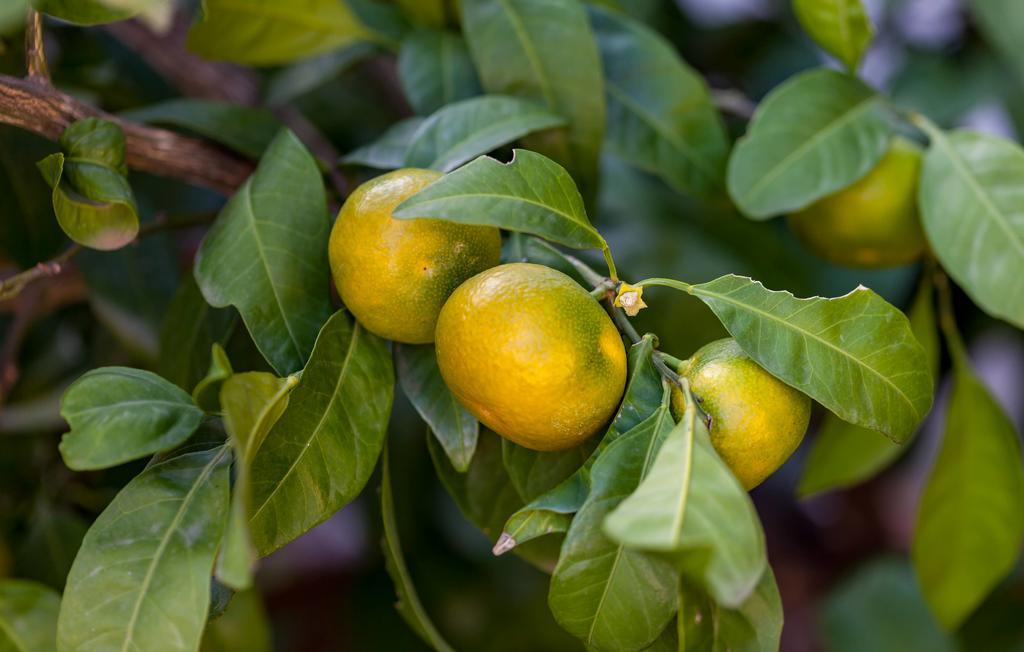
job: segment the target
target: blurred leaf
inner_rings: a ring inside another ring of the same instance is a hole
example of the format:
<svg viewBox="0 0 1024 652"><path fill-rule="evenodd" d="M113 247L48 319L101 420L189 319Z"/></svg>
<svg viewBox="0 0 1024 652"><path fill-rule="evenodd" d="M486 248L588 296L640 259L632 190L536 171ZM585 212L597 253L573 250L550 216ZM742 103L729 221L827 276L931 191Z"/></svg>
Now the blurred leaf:
<svg viewBox="0 0 1024 652"><path fill-rule="evenodd" d="M590 488L590 470L602 450L625 432L630 431L654 413L660 404L663 392L662 378L651 363L653 352L653 337L647 336L628 350L629 376L623 399L609 429L580 469L556 487L537 497L508 517L503 529L501 539L495 547L495 554L500 554L532 539L548 534L567 531L574 513L578 511L586 499Z"/></svg>
<svg viewBox="0 0 1024 652"><path fill-rule="evenodd" d="M763 219L804 208L815 201L850 185L869 171L883 156L892 133L884 112L883 99L856 78L829 69L815 69L792 78L772 91L761 103L749 125L746 135L739 140L730 158L727 173L729 193L742 212L752 219Z"/></svg>
<svg viewBox="0 0 1024 652"><path fill-rule="evenodd" d="M589 201L597 191L598 161L605 130L605 110L600 56L582 4L575 0L461 0L463 31L484 88L488 93L513 95L543 103L556 114L563 115L569 122L567 135L555 134L537 137L527 146L553 158L568 169Z"/></svg>
<svg viewBox="0 0 1024 652"><path fill-rule="evenodd" d="M56 630L58 613L60 608L60 596L53 590L37 583L23 580L3 579L0 583L0 648L6 652L56 652Z"/></svg>
<svg viewBox="0 0 1024 652"><path fill-rule="evenodd" d="M268 619L258 591L250 590L234 594L225 612L206 627L199 650L203 652L273 652L272 636Z"/></svg>
<svg viewBox="0 0 1024 652"><path fill-rule="evenodd" d="M508 230L533 234L564 245L577 248L606 248L606 243L587 217L582 198L567 171L549 158L527 150L515 149L512 161L508 164L483 156L440 179L401 203L393 212L395 218L438 218L460 223L493 225Z"/></svg>
<svg viewBox="0 0 1024 652"><path fill-rule="evenodd" d="M0 37L7 36L12 36L23 29L27 10L29 6L28 0L10 0L0 7ZM2 164L2 159L0 159L0 164Z"/></svg>
<svg viewBox="0 0 1024 652"><path fill-rule="evenodd" d="M686 410L678 425L668 424L670 430L646 474L635 490L610 512L604 522L604 532L612 540L629 548L667 554L678 560L681 571L713 596L719 604L736 609L752 594L767 565L764 534L754 506L747 493L715 452L695 402L688 392Z"/></svg>
<svg viewBox="0 0 1024 652"><path fill-rule="evenodd" d="M341 158L341 163L351 165L361 165L373 168L386 170L397 169L405 166L407 152L415 136L425 121L423 118L413 117L401 121L393 125L375 141L354 150Z"/></svg>
<svg viewBox="0 0 1024 652"><path fill-rule="evenodd" d="M992 136L962 131L947 136L927 120L917 122L929 135L932 143L925 156L919 191L922 220L932 249L944 268L984 311L1024 329L1024 213L1020 205L1024 183L1024 152L1016 143Z"/></svg>
<svg viewBox="0 0 1024 652"><path fill-rule="evenodd" d="M204 414L183 390L157 375L147 371L123 367L104 367L89 371L73 383L66 391L61 403L61 414L72 429L61 438L60 451L67 466L74 470L89 470L110 467L157 452L169 450L183 443L198 427Z"/></svg>
<svg viewBox="0 0 1024 652"><path fill-rule="evenodd" d="M188 36L188 49L206 58L250 65L271 65L285 63L333 50L358 40L366 40L372 37L346 3L339 0L302 0L283 5L275 0L202 0L202 18L191 27Z"/></svg>
<svg viewBox="0 0 1024 652"><path fill-rule="evenodd" d="M289 395L299 381L297 377L278 378L266 372L249 372L230 376L224 381L220 393L224 424L234 453L236 472L228 523L215 570L216 578L228 587L239 591L249 588L252 583L252 567L258 557L249 531L248 515L251 511L250 467L257 452L273 426L281 417L289 403Z"/></svg>
<svg viewBox="0 0 1024 652"><path fill-rule="evenodd" d="M447 0L396 0L396 4L400 7L404 15L413 23L433 27L442 27L446 20L446 8Z"/></svg>
<svg viewBox="0 0 1024 652"><path fill-rule="evenodd" d="M19 574L27 578L38 580L59 591L63 589L69 571L88 527L88 523L75 513L66 508L52 505L43 500L39 500L32 512L27 533L21 541L16 557Z"/></svg>
<svg viewBox="0 0 1024 652"><path fill-rule="evenodd" d="M394 348L397 374L403 391L444 449L455 470L462 473L468 469L475 450L479 434L479 424L475 417L458 402L441 377L437 364L434 345L417 345L396 344Z"/></svg>
<svg viewBox="0 0 1024 652"><path fill-rule="evenodd" d="M564 450L544 452L532 450L515 444L508 440L502 440L504 466L520 497L527 503L553 490L582 468L600 441L598 437L591 437L579 445Z"/></svg>
<svg viewBox="0 0 1024 652"><path fill-rule="evenodd" d="M62 230L54 218L51 191L33 164L52 150L52 146L45 140L14 127L4 126L0 128L0 251L24 269L56 255L67 242ZM22 21L25 15L23 6L17 16Z"/></svg>
<svg viewBox="0 0 1024 652"><path fill-rule="evenodd" d="M324 325L299 385L290 396L289 405L252 460L252 510L250 524L254 544L261 555L269 554L328 518L357 496L372 474L385 437L393 396L394 379L391 359L385 342L366 331L343 311L339 311Z"/></svg>
<svg viewBox="0 0 1024 652"><path fill-rule="evenodd" d="M797 18L804 29L818 45L841 61L851 73L855 73L859 63L873 36L873 27L860 0L793 0L793 8Z"/></svg>
<svg viewBox="0 0 1024 652"><path fill-rule="evenodd" d="M874 560L859 568L824 600L820 612L821 629L827 649L833 652L950 652L959 649L950 637L944 633L927 607L909 564L904 559L889 557Z"/></svg>
<svg viewBox="0 0 1024 652"><path fill-rule="evenodd" d="M195 386L192 392L192 397L195 403L203 410L210 413L217 413L221 411L221 390L223 383L233 375L234 371L227 354L220 344L215 343L211 346L210 363L207 373Z"/></svg>
<svg viewBox="0 0 1024 652"><path fill-rule="evenodd" d="M244 155L255 159L262 155L281 127L279 120L268 110L209 100L179 98L120 113L122 118L133 121L174 127L186 130L229 147Z"/></svg>
<svg viewBox="0 0 1024 652"><path fill-rule="evenodd" d="M169 306L160 332L159 361L157 368L161 375L187 391L192 390L204 377L211 362L211 350L214 344L224 345L234 329L236 318L233 310L212 308L204 299L192 274L183 279ZM193 396L201 407L205 407L194 391Z"/></svg>
<svg viewBox="0 0 1024 652"><path fill-rule="evenodd" d="M625 547L606 538L601 529L605 518L617 505L634 491L648 472L657 450L674 425L669 409L669 388L664 384L661 403L652 415L602 449L591 471L591 491L571 524L550 584L549 605L557 622L591 649L601 651L640 650L654 642L677 609L676 586L678 575L669 562Z"/></svg>
<svg viewBox="0 0 1024 652"><path fill-rule="evenodd" d="M358 62L376 52L376 47L368 43L354 43L341 49L299 62L271 74L267 81L265 97L267 104L271 106L281 106L335 79Z"/></svg>
<svg viewBox="0 0 1024 652"><path fill-rule="evenodd" d="M590 16L602 55L608 106L607 149L624 160L663 179L676 190L705 196L722 194L729 141L723 124L711 100L704 79L679 57L673 45L656 32L641 23L605 10L591 9Z"/></svg>
<svg viewBox="0 0 1024 652"><path fill-rule="evenodd" d="M845 422L828 412L807 455L797 493L802 497L807 497L826 491L855 485L873 477L893 463L908 450L915 434L902 445L892 442L875 431ZM938 376L940 349L933 305L933 288L926 274L908 315L912 333L922 345L933 378Z"/></svg>
<svg viewBox="0 0 1024 652"><path fill-rule="evenodd" d="M209 605L210 574L227 515L228 501L228 451L224 447L186 454L148 468L125 486L89 529L69 576L59 619L58 636L62 652L107 649L131 649L140 652L192 651L198 648Z"/></svg>
<svg viewBox="0 0 1024 652"><path fill-rule="evenodd" d="M770 567L766 567L754 591L737 609L728 609L715 604L701 591L684 585L680 586L678 623L670 624L662 638L671 639L676 645L664 648L673 652L680 650L707 650L711 652L778 652L783 622L783 607L774 576Z"/></svg>
<svg viewBox="0 0 1024 652"><path fill-rule="evenodd" d="M102 250L118 249L135 239L139 229L138 209L130 186L126 178L125 155L125 137L119 125L96 118L85 118L74 123L63 132L59 140L62 151L39 161L38 166L44 179L53 190L52 197L54 211L61 227L71 239L87 247Z"/></svg>
<svg viewBox="0 0 1024 652"><path fill-rule="evenodd" d="M481 94L480 83L462 36L449 31L424 29L415 31L403 40L398 59L398 74L403 92L416 113L423 115L431 114L447 105ZM423 0L411 0L417 4L428 4Z"/></svg>
<svg viewBox="0 0 1024 652"><path fill-rule="evenodd" d="M269 146L256 171L229 201L205 237L195 260L194 275L206 300L214 307L235 306L267 361L281 374L292 373L302 368L308 358L318 331L330 315L327 243L329 225L324 187L315 160L291 131L283 129Z"/></svg>
<svg viewBox="0 0 1024 652"><path fill-rule="evenodd" d="M964 352L951 345L954 364L954 384L948 410L943 444L922 494L912 548L912 560L927 603L945 628L955 630L1012 568L1019 555L1024 534L1024 473L1018 436L1005 412L974 374Z"/></svg>
<svg viewBox="0 0 1024 652"><path fill-rule="evenodd" d="M431 168L447 173L480 155L520 138L529 133L565 124L565 119L532 102L511 97L493 95L473 98L445 106L425 120L411 141L404 164L411 167Z"/></svg>
<svg viewBox="0 0 1024 652"><path fill-rule="evenodd" d="M381 507L383 530L382 546L388 573L394 582L398 600L395 607L407 624L432 648L439 652L452 652L452 649L437 630L419 599L402 554L395 513L387 451L385 446L382 460Z"/></svg>
<svg viewBox="0 0 1024 652"><path fill-rule="evenodd" d="M863 285L842 297L798 299L788 292L767 290L760 282L730 274L700 285L687 286L686 290L706 303L747 353L769 372L816 400L846 421L879 431L897 443L907 441L931 407L933 385L925 352L913 335L905 315Z"/></svg>
<svg viewBox="0 0 1024 652"><path fill-rule="evenodd" d="M119 21L132 17L136 12L131 8L117 7L102 0L31 0L33 7L41 12L78 25L90 26Z"/></svg>
<svg viewBox="0 0 1024 652"><path fill-rule="evenodd" d="M1017 74L1019 80L1024 80L1024 59L1020 47L1021 40L1024 36L1024 6L1014 0L969 0L967 4L975 24L986 38L1011 66Z"/></svg>

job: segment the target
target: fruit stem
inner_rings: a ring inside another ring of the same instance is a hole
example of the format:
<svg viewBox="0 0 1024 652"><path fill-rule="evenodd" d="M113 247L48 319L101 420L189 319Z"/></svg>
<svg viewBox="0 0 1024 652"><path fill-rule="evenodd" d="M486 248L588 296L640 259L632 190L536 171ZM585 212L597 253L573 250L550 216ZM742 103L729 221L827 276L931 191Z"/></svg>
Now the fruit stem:
<svg viewBox="0 0 1024 652"><path fill-rule="evenodd" d="M947 343L954 365L958 367L969 367L969 359L963 341L956 324L953 303L952 289L948 277L944 271L937 269L934 275L934 283L938 294L939 324Z"/></svg>
<svg viewBox="0 0 1024 652"><path fill-rule="evenodd" d="M665 352L661 351L655 352L669 365L674 369L678 369L686 363L686 361L677 358Z"/></svg>
<svg viewBox="0 0 1024 652"><path fill-rule="evenodd" d="M602 248L602 252L608 268L609 276L613 281L618 281L617 270L610 249L606 243Z"/></svg>
<svg viewBox="0 0 1024 652"><path fill-rule="evenodd" d="M633 285L638 287L657 286L667 287L691 294L692 294L693 285L672 279L654 277L634 283Z"/></svg>

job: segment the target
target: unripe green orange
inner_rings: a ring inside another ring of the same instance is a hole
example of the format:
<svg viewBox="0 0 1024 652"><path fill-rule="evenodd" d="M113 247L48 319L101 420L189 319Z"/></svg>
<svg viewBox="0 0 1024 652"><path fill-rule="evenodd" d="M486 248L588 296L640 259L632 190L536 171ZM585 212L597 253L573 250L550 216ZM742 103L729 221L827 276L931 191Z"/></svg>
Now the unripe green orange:
<svg viewBox="0 0 1024 652"><path fill-rule="evenodd" d="M373 179L361 185L349 196L338 215L330 236L329 256L333 278L343 302L364 327L382 337L404 343L419 344L432 342L438 314L451 292L469 277L500 263L501 245L500 232L496 227L468 225L433 219L395 219L391 213L400 203L441 176L439 172L417 169L400 169Z"/></svg>
<svg viewBox="0 0 1024 652"><path fill-rule="evenodd" d="M678 372L688 380L691 392L702 410L709 418L709 433L714 448L747 490L754 488L781 466L798 447L807 429L810 413L810 398L770 374L746 354L732 338L714 341L703 347L680 365ZM673 389L672 411L680 419L685 408L685 399L680 389Z"/></svg>
<svg viewBox="0 0 1024 652"><path fill-rule="evenodd" d="M921 164L921 148L908 140L896 138L883 158L869 173L852 185L789 216L788 223L799 239L812 251L823 258L839 265L875 268L907 264L919 258L925 250L926 242L919 216L916 197Z"/></svg>

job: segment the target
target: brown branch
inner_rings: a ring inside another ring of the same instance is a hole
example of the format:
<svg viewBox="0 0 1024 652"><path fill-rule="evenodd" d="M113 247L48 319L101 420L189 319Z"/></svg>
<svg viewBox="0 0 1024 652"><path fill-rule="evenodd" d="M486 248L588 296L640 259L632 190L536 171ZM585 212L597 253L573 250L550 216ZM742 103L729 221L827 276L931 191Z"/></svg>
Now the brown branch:
<svg viewBox="0 0 1024 652"><path fill-rule="evenodd" d="M233 193L254 170L253 163L225 149L211 143L170 131L129 122L99 110L48 86L0 74L0 123L8 124L55 141L71 123L86 117L98 117L120 124L127 139L126 160L128 167L157 175L180 179L191 184L212 189L226 195Z"/></svg>
<svg viewBox="0 0 1024 652"><path fill-rule="evenodd" d="M28 78L37 84L50 85L50 77L45 56L42 25L42 15L31 8L28 12L25 36L25 47Z"/></svg>

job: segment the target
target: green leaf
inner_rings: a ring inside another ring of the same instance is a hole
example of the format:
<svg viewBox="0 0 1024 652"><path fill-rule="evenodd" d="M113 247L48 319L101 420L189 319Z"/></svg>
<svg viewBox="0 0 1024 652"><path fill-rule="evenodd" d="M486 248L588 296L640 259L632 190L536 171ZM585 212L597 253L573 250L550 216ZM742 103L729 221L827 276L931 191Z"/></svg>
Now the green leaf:
<svg viewBox="0 0 1024 652"><path fill-rule="evenodd" d="M288 408L271 430L252 461L252 510L250 524L254 544L261 555L269 554L328 518L358 495L372 474L384 440L392 403L394 378L391 359L385 342L366 331L340 310L324 325L299 385L290 396Z"/></svg>
<svg viewBox="0 0 1024 652"><path fill-rule="evenodd" d="M581 248L606 248L608 244L588 220L581 195L566 170L550 159L528 150L515 149L512 161L508 164L483 156L436 181L400 204L392 214L397 218L438 218L460 223L493 225L508 230L533 234L570 247Z"/></svg>
<svg viewBox="0 0 1024 652"><path fill-rule="evenodd" d="M714 451L703 420L698 415L696 402L688 395L686 410L679 424L671 429L646 475L634 492L609 513L604 523L604 532L610 539L629 548L667 554L678 560L682 572L695 580L720 603L730 608L738 608L750 595L764 573L767 563L764 534L754 506L747 493Z"/></svg>
<svg viewBox="0 0 1024 652"><path fill-rule="evenodd" d="M188 49L207 59L262 66L286 63L339 48L357 40L365 40L373 36L362 25L347 4L338 0L301 0L284 4L274 0L203 0L203 18L193 25L188 34Z"/></svg>
<svg viewBox="0 0 1024 652"><path fill-rule="evenodd" d="M32 511L27 534L21 538L20 544L16 551L16 566L20 574L27 578L40 581L57 590L63 589L70 569L89 524L80 516L69 508L50 504L44 499L39 499Z"/></svg>
<svg viewBox="0 0 1024 652"><path fill-rule="evenodd" d="M350 165L360 165L372 168L387 170L397 169L405 166L406 157L409 147L426 119L414 117L400 121L394 124L375 141L354 150L341 158L340 163Z"/></svg>
<svg viewBox="0 0 1024 652"><path fill-rule="evenodd" d="M179 98L120 113L121 117L127 120L168 126L183 129L222 144L244 155L255 159L261 156L282 126L277 118L266 109L247 107L225 102Z"/></svg>
<svg viewBox="0 0 1024 652"><path fill-rule="evenodd" d="M89 470L110 467L157 452L169 450L184 442L198 427L204 414L183 390L151 372L124 367L104 367L87 372L69 387L61 400L61 415L72 428L62 439L59 450L68 467L75 470Z"/></svg>
<svg viewBox="0 0 1024 652"><path fill-rule="evenodd" d="M1014 0L970 0L967 4L975 26L1016 73L1019 79L1024 79L1024 59L1021 55L1020 48L1021 39L1024 34L1024 7Z"/></svg>
<svg viewBox="0 0 1024 652"><path fill-rule="evenodd" d="M405 165L412 167L430 168L448 172L480 155L520 138L529 133L565 124L565 119L532 102L512 97L490 95L466 100L443 107L424 122L413 138L406 156Z"/></svg>
<svg viewBox="0 0 1024 652"><path fill-rule="evenodd" d="M209 603L210 574L227 515L228 499L228 449L221 448L186 454L149 467L125 486L97 519L88 532L69 575L58 625L58 641L62 652L109 649L162 652L197 650L206 620Z"/></svg>
<svg viewBox="0 0 1024 652"><path fill-rule="evenodd" d="M272 142L255 172L229 201L203 240L195 261L194 275L206 300L214 307L236 306L263 357L281 374L292 373L302 368L308 358L318 331L330 315L327 243L329 225L324 187L315 160L291 131L283 130Z"/></svg>
<svg viewBox="0 0 1024 652"><path fill-rule="evenodd" d="M0 36L5 37L13 36L23 30L28 7L30 6L28 0L11 0L0 7Z"/></svg>
<svg viewBox="0 0 1024 652"><path fill-rule="evenodd" d="M666 633L674 634L675 646L666 649L677 650L708 650L712 652L778 652L783 622L783 608L774 575L770 567L766 567L761 579L749 597L737 609L729 609L713 603L707 594L698 589L681 584L679 598L679 612L675 629L671 627Z"/></svg>
<svg viewBox="0 0 1024 652"><path fill-rule="evenodd" d="M954 132L947 136L928 121L919 121L931 139L931 145L925 156L919 188L919 201L923 223L932 249L944 268L984 311L1024 329L1024 210L1020 205L1024 183L1024 151L1015 143L998 137L963 131Z"/></svg>
<svg viewBox="0 0 1024 652"><path fill-rule="evenodd" d="M395 606L399 613L409 626L433 649L439 652L452 652L452 648L443 638L430 619L418 597L408 569L403 558L395 514L387 452L385 447L382 462L381 498L381 509L383 525L383 533L382 546L387 570L395 585L398 600Z"/></svg>
<svg viewBox="0 0 1024 652"><path fill-rule="evenodd" d="M502 440L502 455L505 468L520 497L527 502L534 500L553 490L579 471L591 456L598 443L597 438L591 438L582 444L565 450L545 452L535 451L515 444L508 440Z"/></svg>
<svg viewBox="0 0 1024 652"><path fill-rule="evenodd" d="M431 114L447 105L479 95L482 89L464 40L459 34L447 31L424 29L415 31L403 40L398 59L398 75L403 91L416 112L421 115Z"/></svg>
<svg viewBox="0 0 1024 652"><path fill-rule="evenodd" d="M131 188L126 178L124 133L117 124L96 118L85 118L74 123L63 132L59 140L62 152L48 156L37 164L44 179L52 189L53 208L60 226L71 239L87 247L102 250L118 249L135 239L139 229L138 211Z"/></svg>
<svg viewBox="0 0 1024 652"><path fill-rule="evenodd" d="M31 4L36 10L49 15L78 25L89 26L115 22L130 18L136 13L132 8L117 7L101 0L32 0Z"/></svg>
<svg viewBox="0 0 1024 652"><path fill-rule="evenodd" d="M793 0L793 8L797 18L804 29L818 45L841 61L851 73L855 73L859 63L873 36L873 27L860 0Z"/></svg>
<svg viewBox="0 0 1024 652"><path fill-rule="evenodd" d="M268 105L275 107L284 105L336 79L358 62L377 52L377 48L369 43L354 43L341 49L299 62L269 75L266 86L265 100Z"/></svg>
<svg viewBox="0 0 1024 652"><path fill-rule="evenodd" d="M882 98L856 78L829 69L816 69L796 76L773 90L761 103L749 125L746 135L739 140L729 160L727 175L729 193L742 212L752 219L765 219L804 208L819 199L847 187L872 169L885 153L891 134L891 127L887 121Z"/></svg>
<svg viewBox="0 0 1024 652"><path fill-rule="evenodd" d="M453 467L459 472L464 472L468 469L475 450L479 434L479 424L475 417L458 402L441 377L437 364L434 345L395 345L395 354L397 373L403 391L444 449Z"/></svg>
<svg viewBox="0 0 1024 652"><path fill-rule="evenodd" d="M257 590L234 593L224 613L208 624L204 632L200 652L273 652L273 642L267 615Z"/></svg>
<svg viewBox="0 0 1024 652"><path fill-rule="evenodd" d="M629 377L622 401L616 415L596 451L591 454L578 471L549 491L537 497L508 517L494 551L497 556L533 539L548 534L566 532L573 517L587 498L590 486L590 471L600 452L613 441L651 416L659 409L663 395L662 379L652 363L654 337L648 335L629 349ZM520 479L520 485L527 487L527 483Z"/></svg>
<svg viewBox="0 0 1024 652"><path fill-rule="evenodd" d="M220 393L220 403L223 409L223 421L236 459L236 474L227 529L216 568L216 578L231 589L244 590L252 586L252 568L257 558L249 530L248 521L251 505L250 467L257 452L273 426L281 417L289 403L289 395L299 381L294 375L281 379L266 372L249 372L230 376L224 381Z"/></svg>
<svg viewBox="0 0 1024 652"><path fill-rule="evenodd" d="M484 88L489 93L512 95L540 102L569 121L568 133L540 136L526 145L553 158L569 169L588 201L596 192L599 156L605 130L605 109L600 55L582 3L575 0L463 0L461 4L463 32Z"/></svg>
<svg viewBox="0 0 1024 652"><path fill-rule="evenodd" d="M961 649L950 635L945 634L925 603L912 569L906 559L894 557L883 557L871 561L859 568L824 599L820 612L820 630L827 649L836 652L950 652Z"/></svg>
<svg viewBox="0 0 1024 652"><path fill-rule="evenodd" d="M211 352L213 346L225 344L233 332L236 321L236 314L231 310L213 308L204 299L192 274L183 279L167 310L160 332L158 371L164 377L187 391L193 389L203 379L212 363ZM197 396L197 392L193 392L193 396L201 407L207 406Z"/></svg>
<svg viewBox="0 0 1024 652"><path fill-rule="evenodd" d="M192 397L195 403L203 410L210 413L217 413L221 411L221 390L223 383L233 375L234 371L226 352L220 344L214 343L211 348L210 361L207 373L195 386L192 392Z"/></svg>
<svg viewBox="0 0 1024 652"><path fill-rule="evenodd" d="M766 370L814 399L846 421L876 430L898 443L906 441L930 409L932 401L932 380L923 348L914 337L904 314L863 285L842 297L798 299L788 292L767 290L759 281L729 274L704 284L687 286L687 290L707 304L744 350Z"/></svg>
<svg viewBox="0 0 1024 652"><path fill-rule="evenodd" d="M601 651L641 650L656 640L677 608L676 584L679 576L669 562L617 544L603 534L602 525L607 515L623 500L634 491L648 472L659 447L674 426L669 409L669 387L665 385L660 406L654 414L603 448L591 471L591 491L569 528L558 564L552 577L548 601L553 615L561 626L579 639L590 649Z"/></svg>
<svg viewBox="0 0 1024 652"><path fill-rule="evenodd" d="M974 374L963 354L954 351L954 384L948 410L943 444L922 494L912 549L912 560L926 600L942 625L949 630L955 630L1002 578L1011 571L1019 555L1024 534L1024 473L1018 436L1005 412Z"/></svg>
<svg viewBox="0 0 1024 652"><path fill-rule="evenodd" d="M446 19L448 0L396 0L396 4L400 7L403 14L414 24L440 27L445 23Z"/></svg>
<svg viewBox="0 0 1024 652"><path fill-rule="evenodd" d="M711 101L707 86L702 77L680 58L673 45L655 31L618 13L591 7L590 16L602 56L608 111L606 146L609 151L635 166L659 176L678 191L707 196L721 195L724 190L725 167L730 144L723 124Z"/></svg>
<svg viewBox="0 0 1024 652"><path fill-rule="evenodd" d="M0 581L0 648L6 652L56 652L56 630L58 613L60 608L60 596L53 590L40 584L23 580L5 579Z"/></svg>

